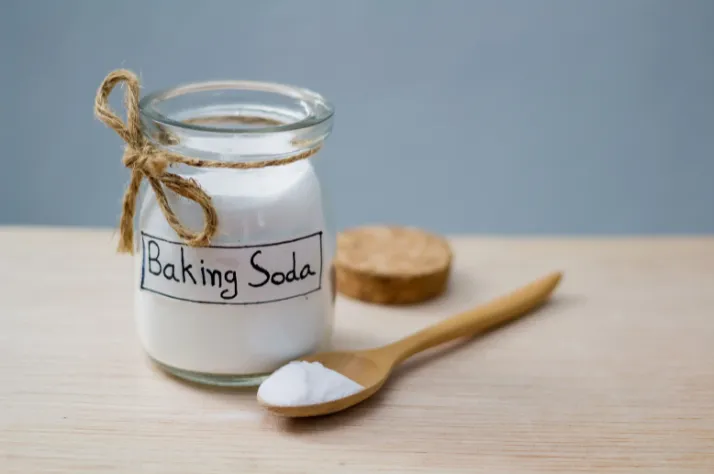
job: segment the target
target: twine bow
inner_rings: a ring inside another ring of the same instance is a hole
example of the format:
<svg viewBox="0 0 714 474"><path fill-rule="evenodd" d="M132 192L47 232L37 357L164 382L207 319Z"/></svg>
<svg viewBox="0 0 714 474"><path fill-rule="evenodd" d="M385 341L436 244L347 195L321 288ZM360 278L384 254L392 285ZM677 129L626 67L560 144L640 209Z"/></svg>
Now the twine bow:
<svg viewBox="0 0 714 474"><path fill-rule="evenodd" d="M251 169L285 165L307 158L317 153L320 147L315 147L294 155L283 158L262 161L244 162L228 162L199 159L172 153L159 148L151 143L142 132L139 107L140 91L140 84L136 75L129 70L117 70L112 72L105 78L97 92L94 109L96 117L115 131L126 143L123 159L124 166L132 170L131 179L124 195L120 222L118 251L122 253L133 253L134 230L133 226L137 198L142 181L146 179L154 192L158 203L168 223L182 240L190 246L207 246L218 229L219 219L210 197L195 180L183 177L166 171L172 164L182 164L194 167L235 169ZM204 228L197 232L184 226L170 207L164 188L195 202L201 207L204 215ZM127 111L126 123L112 111L108 103L108 99L113 89L120 83L126 84L125 103Z"/></svg>

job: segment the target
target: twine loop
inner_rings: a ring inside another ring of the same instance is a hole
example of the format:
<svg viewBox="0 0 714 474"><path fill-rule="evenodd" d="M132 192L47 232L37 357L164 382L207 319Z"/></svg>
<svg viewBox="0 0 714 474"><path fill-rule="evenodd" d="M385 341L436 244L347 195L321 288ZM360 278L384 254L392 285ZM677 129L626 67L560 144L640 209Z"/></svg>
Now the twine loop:
<svg viewBox="0 0 714 474"><path fill-rule="evenodd" d="M96 117L118 134L126 143L123 159L123 165L132 170L130 182L124 194L122 213L120 218L118 251L122 253L133 253L134 243L134 232L133 225L137 199L142 181L146 180L156 196L157 201L168 223L182 240L190 246L207 246L218 230L218 216L209 195L195 181L167 171L172 164L182 164L195 167L234 169L253 169L284 165L308 158L319 151L319 145L296 154L281 158L262 161L246 162L232 162L205 160L177 154L156 147L144 136L141 126L139 105L140 93L140 84L136 75L130 71L121 69L110 73L104 80L97 91L94 109ZM169 189L178 195L195 202L201 207L204 215L204 228L199 231L193 231L182 224L170 206L164 189ZM108 103L108 99L115 86L125 84L125 103L127 116L126 123L113 112Z"/></svg>

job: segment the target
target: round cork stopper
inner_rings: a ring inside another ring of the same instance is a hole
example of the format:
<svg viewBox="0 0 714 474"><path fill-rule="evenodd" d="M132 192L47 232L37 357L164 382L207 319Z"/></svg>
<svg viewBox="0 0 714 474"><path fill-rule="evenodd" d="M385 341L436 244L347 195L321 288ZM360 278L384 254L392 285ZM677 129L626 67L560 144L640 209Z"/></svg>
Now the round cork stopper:
<svg viewBox="0 0 714 474"><path fill-rule="evenodd" d="M343 295L372 303L387 304L405 304L421 302L440 295L446 288L452 260L452 252L445 239L419 229L404 227L369 226L348 230L339 234L337 240L337 251L335 262L337 290Z"/></svg>

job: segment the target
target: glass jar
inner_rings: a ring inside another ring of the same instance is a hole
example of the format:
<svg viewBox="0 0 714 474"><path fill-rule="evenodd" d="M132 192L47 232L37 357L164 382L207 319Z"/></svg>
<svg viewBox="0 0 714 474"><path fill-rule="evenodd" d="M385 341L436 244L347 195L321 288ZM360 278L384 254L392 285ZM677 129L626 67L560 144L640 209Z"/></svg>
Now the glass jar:
<svg viewBox="0 0 714 474"><path fill-rule="evenodd" d="M146 352L160 367L184 379L218 385L255 385L280 366L293 359L323 349L331 337L335 296L333 261L336 246L335 233L328 206L318 155L285 165L251 169L208 169L178 165L169 171L195 180L210 197L219 217L219 228L209 247L191 247L184 244L163 216L153 192L142 192L135 239L136 271L135 313L139 336ZM307 90L279 84L244 81L196 83L150 94L139 102L143 132L156 147L190 157L220 161L250 161L283 158L321 147L332 129L333 108L322 96ZM203 213L198 205L167 190L169 204L183 225L193 229L203 229Z"/></svg>

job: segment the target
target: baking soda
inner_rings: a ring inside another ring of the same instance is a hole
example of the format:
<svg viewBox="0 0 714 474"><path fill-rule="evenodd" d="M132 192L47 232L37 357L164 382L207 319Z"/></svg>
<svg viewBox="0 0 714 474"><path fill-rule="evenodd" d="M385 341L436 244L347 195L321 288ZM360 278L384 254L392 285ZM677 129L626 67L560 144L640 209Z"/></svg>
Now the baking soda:
<svg viewBox="0 0 714 474"><path fill-rule="evenodd" d="M191 176L211 198L219 217L219 229L209 248L195 248L183 245L160 211L153 193L145 193L140 214L136 271L135 311L140 338L149 356L168 366L188 371L220 375L248 375L269 373L289 361L321 349L331 334L333 313L332 261L334 252L334 235L326 226L321 188L311 162L303 160L289 165L251 170L203 170ZM169 192L169 203L182 223L193 230L203 228L203 214L196 204Z"/></svg>
<svg viewBox="0 0 714 474"><path fill-rule="evenodd" d="M365 389L360 384L337 372L325 367L320 362L293 361L287 364L276 371L259 386L258 397L265 403L275 406L303 406L324 403L347 397Z"/></svg>

